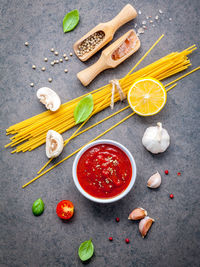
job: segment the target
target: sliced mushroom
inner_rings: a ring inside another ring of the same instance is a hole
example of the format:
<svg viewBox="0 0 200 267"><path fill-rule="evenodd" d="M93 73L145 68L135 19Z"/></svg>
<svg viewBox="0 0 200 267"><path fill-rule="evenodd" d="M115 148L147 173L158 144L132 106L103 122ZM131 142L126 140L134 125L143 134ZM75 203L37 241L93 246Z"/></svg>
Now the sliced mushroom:
<svg viewBox="0 0 200 267"><path fill-rule="evenodd" d="M53 158L58 157L61 153L63 149L64 145L64 141L62 136L57 132L53 130L49 130L47 133L46 138L46 154L48 158Z"/></svg>
<svg viewBox="0 0 200 267"><path fill-rule="evenodd" d="M40 101L42 103L46 106L46 108L52 111L57 111L59 108L61 104L61 101L59 96L51 89L47 87L43 87L39 89L38 89L37 93L37 97Z"/></svg>

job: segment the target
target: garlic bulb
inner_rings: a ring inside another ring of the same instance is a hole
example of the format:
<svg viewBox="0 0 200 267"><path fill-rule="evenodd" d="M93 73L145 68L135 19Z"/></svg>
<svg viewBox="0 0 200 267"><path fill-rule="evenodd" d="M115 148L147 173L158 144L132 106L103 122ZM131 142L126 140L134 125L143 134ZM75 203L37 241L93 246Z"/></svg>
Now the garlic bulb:
<svg viewBox="0 0 200 267"><path fill-rule="evenodd" d="M155 154L164 152L168 147L170 143L170 137L167 131L168 130L163 129L162 127L162 123L158 122L157 125L158 126L147 128L144 134L142 139L142 143L148 151Z"/></svg>
<svg viewBox="0 0 200 267"><path fill-rule="evenodd" d="M60 155L63 149L64 145L63 137L57 132L53 130L49 130L47 133L46 138L46 154L48 158L54 158Z"/></svg>
<svg viewBox="0 0 200 267"><path fill-rule="evenodd" d="M51 110L52 111L57 111L59 108L61 104L61 101L59 96L51 89L47 87L43 87L37 90L37 96L41 103L43 103L46 107L46 108Z"/></svg>
<svg viewBox="0 0 200 267"><path fill-rule="evenodd" d="M161 175L157 172L149 178L147 182L147 186L150 188L158 188L160 186L161 182Z"/></svg>
<svg viewBox="0 0 200 267"><path fill-rule="evenodd" d="M137 208L133 210L129 215L128 219L131 220L138 220L143 219L146 215L147 217L147 211L145 209L141 208Z"/></svg>

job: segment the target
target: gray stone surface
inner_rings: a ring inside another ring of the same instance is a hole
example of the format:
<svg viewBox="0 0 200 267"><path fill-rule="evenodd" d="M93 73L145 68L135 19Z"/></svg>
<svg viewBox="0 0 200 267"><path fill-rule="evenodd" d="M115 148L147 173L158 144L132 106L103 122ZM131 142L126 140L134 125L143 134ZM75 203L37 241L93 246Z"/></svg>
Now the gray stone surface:
<svg viewBox="0 0 200 267"><path fill-rule="evenodd" d="M135 116L107 134L105 138L118 141L130 149L135 158L137 166L137 179L134 189L121 201L108 205L95 204L82 197L75 187L71 173L73 157L33 184L23 190L21 186L36 175L36 171L47 161L43 146L32 152L10 155L11 150L2 148L9 140L5 133L7 127L41 112L45 109L36 99L36 90L42 86L49 86L58 92L64 102L105 84L112 78L123 77L136 62L163 32L165 37L140 66L144 66L173 51L181 50L195 43L200 47L199 20L200 0L188 1L171 0L161 1L130 1L137 9L142 11L135 21L140 25L147 15L160 15L154 27L148 24L145 34L141 35L142 46L139 51L116 69L108 70L100 75L85 89L76 78L76 73L97 60L100 52L85 63L80 62L75 56L69 57L69 61L52 68L50 64L51 55L50 48L55 47L61 55L65 52L69 55L72 50L73 43L89 30L100 22L104 22L112 19L128 1L101 1L27 0L0 0L0 48L1 54L0 63L1 147L0 157L1 171L1 199L0 203L1 223L1 251L0 266L18 267L27 266L33 267L82 266L77 254L79 244L92 237L96 253L87 266L104 266L156 266L160 267L169 266L177 267L190 266L199 266L199 242L200 238L199 219L200 212L199 197L199 115L199 73L195 73L179 82L177 87L169 93L167 103L163 111L154 117L144 118ZM141 138L145 128L160 121L171 135L171 144L166 153L154 157L144 149L141 143ZM129 212L138 205L145 208L156 221L144 241L139 234L138 224L127 220ZM125 116L121 114L71 142L64 151L62 158ZM63 199L69 199L75 204L75 215L71 221L64 223L58 218L55 211L57 203ZM62 33L62 20L65 14L75 8L80 11L80 23L74 31L66 34ZM163 181L159 190L149 190L146 186L147 178L157 170L162 174ZM35 217L31 213L32 202L41 196L45 203L45 210L43 216ZM115 33L114 41L133 26L133 22L129 22ZM193 66L200 65L199 49L190 56ZM111 113L109 108L92 118L88 125ZM175 198L171 200L167 192L173 192ZM108 236L113 236L114 242L108 242ZM131 242L127 245L123 240L128 237ZM164 175L164 169L169 169L169 176ZM44 56L49 58L48 64L43 62ZM34 72L31 67L33 63L38 67ZM49 76L53 78L52 84L47 83ZM43 66L47 66L44 73L39 70ZM115 106L116 110L124 105L119 103ZM120 223L115 222L116 216L120 217ZM29 86L30 82L36 84L33 88ZM179 177L175 174L179 171L183 174ZM159 8L163 10L163 15L158 13ZM29 47L24 46L25 41L29 42ZM64 68L68 68L68 74L64 73ZM70 131L63 136L70 136Z"/></svg>

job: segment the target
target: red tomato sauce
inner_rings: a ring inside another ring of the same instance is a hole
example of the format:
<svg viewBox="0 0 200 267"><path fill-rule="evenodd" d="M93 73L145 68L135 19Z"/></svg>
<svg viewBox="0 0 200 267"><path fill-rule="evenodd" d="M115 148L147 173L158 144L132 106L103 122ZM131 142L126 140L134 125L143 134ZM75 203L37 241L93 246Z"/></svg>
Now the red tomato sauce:
<svg viewBox="0 0 200 267"><path fill-rule="evenodd" d="M77 168L77 174L78 180L82 188L89 194L95 197L102 198L108 198L113 197L118 195L125 190L128 186L130 182L132 174L132 167L129 159L127 155L119 148L113 145L107 144L100 144L92 147L85 151L78 161Z"/></svg>

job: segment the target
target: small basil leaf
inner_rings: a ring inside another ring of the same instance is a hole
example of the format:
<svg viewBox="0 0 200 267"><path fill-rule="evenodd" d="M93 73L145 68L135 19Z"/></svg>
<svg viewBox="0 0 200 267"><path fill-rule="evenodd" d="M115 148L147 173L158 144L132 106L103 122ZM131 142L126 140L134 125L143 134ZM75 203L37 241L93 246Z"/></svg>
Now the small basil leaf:
<svg viewBox="0 0 200 267"><path fill-rule="evenodd" d="M86 241L82 243L81 244L79 248L78 253L79 256L82 261L85 261L89 259L93 256L94 250L94 246L91 240L87 240L89 241Z"/></svg>
<svg viewBox="0 0 200 267"><path fill-rule="evenodd" d="M76 27L79 22L79 13L77 9L76 9L66 14L63 20L63 29L64 33L71 31Z"/></svg>
<svg viewBox="0 0 200 267"><path fill-rule="evenodd" d="M35 216L38 216L42 214L44 210L44 203L42 199L41 198L37 199L33 204L32 207L32 211Z"/></svg>
<svg viewBox="0 0 200 267"><path fill-rule="evenodd" d="M75 108L74 113L74 117L76 124L80 123L86 120L89 116L92 113L94 104L93 103L93 98L91 94L88 95L79 101Z"/></svg>

